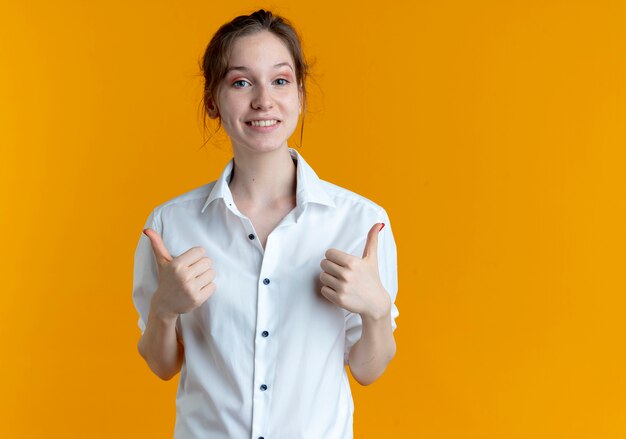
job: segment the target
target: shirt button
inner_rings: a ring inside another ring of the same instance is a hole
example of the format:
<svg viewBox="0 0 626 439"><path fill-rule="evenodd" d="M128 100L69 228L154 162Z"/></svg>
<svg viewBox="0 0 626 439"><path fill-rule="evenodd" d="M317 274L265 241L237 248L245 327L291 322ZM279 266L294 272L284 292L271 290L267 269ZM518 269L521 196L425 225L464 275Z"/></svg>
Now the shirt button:
<svg viewBox="0 0 626 439"><path fill-rule="evenodd" d="M268 331L263 331L262 334L263 337L268 337L269 333Z"/></svg>
<svg viewBox="0 0 626 439"><path fill-rule="evenodd" d="M263 439L265 438L261 436L257 439Z"/></svg>
<svg viewBox="0 0 626 439"><path fill-rule="evenodd" d="M255 235L253 234L249 234L248 237L251 241L252 240L255 238Z"/></svg>
<svg viewBox="0 0 626 439"><path fill-rule="evenodd" d="M267 390L267 385L263 384L260 386L260 390L263 391Z"/></svg>
<svg viewBox="0 0 626 439"><path fill-rule="evenodd" d="M264 284L267 285L271 282L270 281L268 278L265 278L263 281Z"/></svg>

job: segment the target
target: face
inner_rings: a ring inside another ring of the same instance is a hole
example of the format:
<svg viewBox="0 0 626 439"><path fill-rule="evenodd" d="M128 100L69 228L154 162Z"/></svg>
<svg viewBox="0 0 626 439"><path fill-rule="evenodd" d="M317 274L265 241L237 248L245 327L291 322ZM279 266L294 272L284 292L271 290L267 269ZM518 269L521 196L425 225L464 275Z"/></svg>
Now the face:
<svg viewBox="0 0 626 439"><path fill-rule="evenodd" d="M222 125L230 138L234 149L262 152L287 147L287 140L295 129L301 109L301 92L296 81L294 62L287 47L278 37L267 31L262 31L257 33L236 39L233 44L228 64L228 72L220 84L217 94L217 109L210 113L211 117L220 117Z"/></svg>

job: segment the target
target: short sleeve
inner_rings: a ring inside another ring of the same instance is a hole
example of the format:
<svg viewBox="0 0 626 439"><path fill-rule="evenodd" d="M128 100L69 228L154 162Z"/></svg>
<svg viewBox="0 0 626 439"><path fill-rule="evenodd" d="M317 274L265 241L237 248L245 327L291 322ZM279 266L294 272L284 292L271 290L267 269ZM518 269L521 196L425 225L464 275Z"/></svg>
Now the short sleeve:
<svg viewBox="0 0 626 439"><path fill-rule="evenodd" d="M382 210L380 219L378 221L384 223L385 226L378 236L378 257L379 273L383 286L390 296L392 304L390 314L392 332L397 328L395 320L398 316L399 312L395 304L398 288L397 257L397 250L389 218L386 212ZM362 329L362 322L361 317L358 313L347 312L346 317L346 333L344 357L344 365L349 364L349 354L351 349L361 337Z"/></svg>
<svg viewBox="0 0 626 439"><path fill-rule="evenodd" d="M134 305L139 315L138 325L143 335L149 317L151 299L158 286L158 268L150 240L142 231L134 255L133 284L133 288L132 297ZM160 218L157 211L153 210L148 217L143 228L150 228L154 230L160 235L162 235L162 226ZM179 316L176 323L177 339L182 340L182 332L180 316Z"/></svg>

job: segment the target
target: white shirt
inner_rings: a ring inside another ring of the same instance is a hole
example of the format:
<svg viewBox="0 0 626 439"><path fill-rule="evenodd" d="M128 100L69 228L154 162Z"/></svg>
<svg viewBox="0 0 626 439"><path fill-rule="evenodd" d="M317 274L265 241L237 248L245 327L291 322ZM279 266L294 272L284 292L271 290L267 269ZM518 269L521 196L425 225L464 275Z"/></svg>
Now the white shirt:
<svg viewBox="0 0 626 439"><path fill-rule="evenodd" d="M350 191L320 179L297 151L288 149L297 166L297 205L268 236L265 250L261 246L251 221L237 209L228 185L233 167L233 158L226 166L219 179L163 203L152 211L145 224L160 234L167 249L174 258L194 246L203 246L216 273L214 294L198 308L179 316L175 328L185 347L176 401L175 438L349 439L353 437L353 403L346 367L350 349L361 337L361 316L336 306L321 294L320 263L328 249L333 247L361 258L369 229L377 222L386 223L378 239L379 271L382 283L391 297L392 305L390 316L393 331L398 311L394 303L397 292L397 266L396 247L386 211L375 203ZM149 238L142 233L135 253L133 301L139 313L138 324L143 334L149 313L150 300L158 284L157 266Z"/></svg>

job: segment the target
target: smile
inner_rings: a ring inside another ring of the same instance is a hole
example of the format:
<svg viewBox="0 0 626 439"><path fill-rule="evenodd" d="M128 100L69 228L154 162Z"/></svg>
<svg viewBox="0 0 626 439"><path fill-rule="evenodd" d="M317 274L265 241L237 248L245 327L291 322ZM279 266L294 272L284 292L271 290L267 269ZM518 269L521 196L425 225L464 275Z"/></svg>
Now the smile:
<svg viewBox="0 0 626 439"><path fill-rule="evenodd" d="M254 121L249 121L245 123L252 126L262 127L271 126L275 125L280 122L277 120L252 120Z"/></svg>

